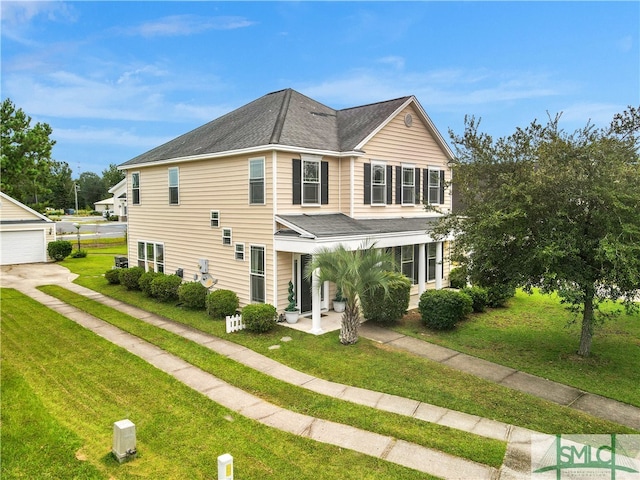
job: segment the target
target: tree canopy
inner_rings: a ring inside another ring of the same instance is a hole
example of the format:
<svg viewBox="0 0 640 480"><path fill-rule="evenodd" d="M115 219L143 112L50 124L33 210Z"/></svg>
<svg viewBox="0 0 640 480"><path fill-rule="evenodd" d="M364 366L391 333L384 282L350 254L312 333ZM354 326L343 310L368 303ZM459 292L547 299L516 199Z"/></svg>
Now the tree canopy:
<svg viewBox="0 0 640 480"><path fill-rule="evenodd" d="M640 292L640 110L630 106L625 112L616 115L608 128L596 129L591 124L570 134L559 128L559 115L543 125L535 121L511 135L497 140L479 131L479 121L473 118L465 118L465 132L461 135L450 134L457 154L453 164L454 188L461 205L460 209L443 217L436 230L440 234L456 232L456 250L463 258L473 283L489 286L503 284L558 293L562 300L582 316L579 355L589 356L599 303L606 299L622 300L628 308Z"/></svg>
<svg viewBox="0 0 640 480"><path fill-rule="evenodd" d="M0 144L1 148L0 157L1 170L0 181L2 191L9 195L22 201L29 201L29 203L38 203L38 195L47 193L46 182L41 181L50 174L51 162L51 152L55 141L49 138L52 133L51 127L45 123L37 123L31 127L31 118L21 109L17 109L10 99L6 99L2 102L0 114Z"/></svg>

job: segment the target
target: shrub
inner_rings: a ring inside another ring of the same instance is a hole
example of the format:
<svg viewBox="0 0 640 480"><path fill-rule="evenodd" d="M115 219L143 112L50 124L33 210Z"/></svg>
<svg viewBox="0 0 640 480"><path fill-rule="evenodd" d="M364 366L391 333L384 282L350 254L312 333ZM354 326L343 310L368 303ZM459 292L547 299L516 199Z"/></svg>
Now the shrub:
<svg viewBox="0 0 640 480"><path fill-rule="evenodd" d="M239 300L234 291L221 289L220 290L216 290L209 294L206 299L207 314L215 318L224 318L235 314L239 306Z"/></svg>
<svg viewBox="0 0 640 480"><path fill-rule="evenodd" d="M147 295L151 297L153 296L151 285L152 281L160 275L160 273L151 270L146 272L141 275L138 281L139 289Z"/></svg>
<svg viewBox="0 0 640 480"><path fill-rule="evenodd" d="M450 288L461 289L467 286L468 281L467 274L467 268L463 266L462 267L458 267L451 270L449 274Z"/></svg>
<svg viewBox="0 0 640 480"><path fill-rule="evenodd" d="M245 306L242 310L242 319L246 330L257 333L261 333L269 331L276 325L277 319L277 310L273 305L267 304L252 304Z"/></svg>
<svg viewBox="0 0 640 480"><path fill-rule="evenodd" d="M145 272L143 268L138 266L134 266L136 267L119 269L119 275L120 283L125 286L129 290L140 290L139 283L139 279Z"/></svg>
<svg viewBox="0 0 640 480"><path fill-rule="evenodd" d="M199 282L188 282L180 285L178 289L178 297L180 302L187 308L200 309L204 309L206 305L206 300L208 293L208 289Z"/></svg>
<svg viewBox="0 0 640 480"><path fill-rule="evenodd" d="M51 242L47 246L47 250L49 257L56 261L60 261L63 260L71 254L72 250L72 245L70 241L60 240Z"/></svg>
<svg viewBox="0 0 640 480"><path fill-rule="evenodd" d="M163 302L173 301L178 299L178 289L182 282L182 278L174 274L170 275L158 274L151 282L151 288L152 296Z"/></svg>
<svg viewBox="0 0 640 480"><path fill-rule="evenodd" d="M111 269L107 271L106 270L105 275L104 275L109 284L120 284L120 280L119 275L120 274L119 269Z"/></svg>
<svg viewBox="0 0 640 480"><path fill-rule="evenodd" d="M452 290L427 290L421 296L419 302L419 310L424 324L429 328L440 330L452 329L458 321L464 319L466 315L472 312L472 300L470 296L464 293Z"/></svg>
<svg viewBox="0 0 640 480"><path fill-rule="evenodd" d="M72 252L71 257L72 258L85 258L87 255L89 253L85 250L79 249Z"/></svg>
<svg viewBox="0 0 640 480"><path fill-rule="evenodd" d="M506 303L510 298L514 297L516 292L515 287L505 284L498 284L486 288L488 298L487 303L488 306L493 308L504 307Z"/></svg>
<svg viewBox="0 0 640 480"><path fill-rule="evenodd" d="M361 297L364 318L383 324L390 324L399 320L408 310L411 286L411 281L404 275L397 272L393 272L387 295L385 295L384 289L379 287L371 290L365 295Z"/></svg>
<svg viewBox="0 0 640 480"><path fill-rule="evenodd" d="M470 296L472 300L472 307L474 312L484 312L488 303L488 297L487 290L481 287L475 286L471 287L465 287L460 291Z"/></svg>

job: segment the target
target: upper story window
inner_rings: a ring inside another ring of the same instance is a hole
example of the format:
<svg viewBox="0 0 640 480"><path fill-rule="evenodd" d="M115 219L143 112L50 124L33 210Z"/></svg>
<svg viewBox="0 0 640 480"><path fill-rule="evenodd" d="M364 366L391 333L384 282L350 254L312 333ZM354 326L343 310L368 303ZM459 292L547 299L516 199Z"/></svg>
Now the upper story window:
<svg viewBox="0 0 640 480"><path fill-rule="evenodd" d="M412 166L402 166L402 197L401 201L402 205L413 205L416 203L415 200L415 168Z"/></svg>
<svg viewBox="0 0 640 480"><path fill-rule="evenodd" d="M235 254L235 259L240 261L244 261L245 253L245 244L243 243L236 243L235 245L235 249L234 256Z"/></svg>
<svg viewBox="0 0 640 480"><path fill-rule="evenodd" d="M249 159L249 204L265 204L265 158Z"/></svg>
<svg viewBox="0 0 640 480"><path fill-rule="evenodd" d="M328 204L328 173L328 161L321 161L320 157L303 155L303 159L293 159L292 163L293 197L293 204L315 206L323 204Z"/></svg>
<svg viewBox="0 0 640 480"><path fill-rule="evenodd" d="M425 170L425 186L428 192L425 192L425 196L429 204L444 204L445 202L444 198L445 182L445 170L431 169Z"/></svg>
<svg viewBox="0 0 640 480"><path fill-rule="evenodd" d="M179 171L178 167L173 167L168 169L169 198L169 205L179 205Z"/></svg>
<svg viewBox="0 0 640 480"><path fill-rule="evenodd" d="M386 166L383 164L376 163L372 164L371 179L371 204L386 204L386 187L387 183L386 172Z"/></svg>
<svg viewBox="0 0 640 480"><path fill-rule="evenodd" d="M134 172L131 174L132 184L132 204L136 205L140 203L140 172Z"/></svg>
<svg viewBox="0 0 640 480"><path fill-rule="evenodd" d="M223 228L222 233L222 241L223 245L232 245L232 229L230 228Z"/></svg>
<svg viewBox="0 0 640 480"><path fill-rule="evenodd" d="M216 228L220 226L220 212L217 210L213 210L211 211L210 212L210 226Z"/></svg>

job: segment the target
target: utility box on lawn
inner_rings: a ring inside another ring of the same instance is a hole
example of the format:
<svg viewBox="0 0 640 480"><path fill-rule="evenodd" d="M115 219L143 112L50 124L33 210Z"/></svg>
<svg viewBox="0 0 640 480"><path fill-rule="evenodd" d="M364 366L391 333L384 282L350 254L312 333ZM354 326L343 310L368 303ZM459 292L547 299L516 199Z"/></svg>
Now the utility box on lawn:
<svg viewBox="0 0 640 480"><path fill-rule="evenodd" d="M114 423L113 434L113 443L112 452L120 464L135 457L137 452L136 447L136 432L135 425L130 420L126 419Z"/></svg>

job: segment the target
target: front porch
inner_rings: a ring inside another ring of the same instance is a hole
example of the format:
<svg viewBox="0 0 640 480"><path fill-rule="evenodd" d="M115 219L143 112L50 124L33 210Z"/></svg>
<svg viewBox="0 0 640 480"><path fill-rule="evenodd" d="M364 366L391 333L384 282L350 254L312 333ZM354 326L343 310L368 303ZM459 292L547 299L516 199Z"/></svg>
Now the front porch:
<svg viewBox="0 0 640 480"><path fill-rule="evenodd" d="M314 331L313 327L311 314L299 317L298 321L294 324L290 324L285 321L279 324L296 330L317 335L339 330L341 326L341 320L343 313L338 313L333 310L321 311L321 331ZM410 295L409 306L409 310L417 308L419 300L419 294ZM362 322L366 321L364 318Z"/></svg>

